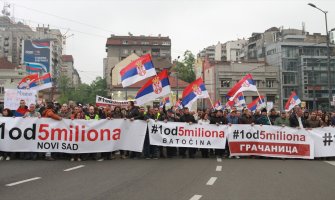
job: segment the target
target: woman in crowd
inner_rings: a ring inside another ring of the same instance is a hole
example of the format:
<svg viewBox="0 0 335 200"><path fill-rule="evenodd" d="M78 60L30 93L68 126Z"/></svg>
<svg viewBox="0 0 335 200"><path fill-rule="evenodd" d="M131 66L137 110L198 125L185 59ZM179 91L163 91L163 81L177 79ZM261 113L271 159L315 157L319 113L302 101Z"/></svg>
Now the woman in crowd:
<svg viewBox="0 0 335 200"><path fill-rule="evenodd" d="M7 160L7 161L12 159L13 157L14 159L15 153L13 152L1 152L0 150L0 161L3 160ZM7 108L3 109L2 113L2 117L13 117L13 114L11 110Z"/></svg>

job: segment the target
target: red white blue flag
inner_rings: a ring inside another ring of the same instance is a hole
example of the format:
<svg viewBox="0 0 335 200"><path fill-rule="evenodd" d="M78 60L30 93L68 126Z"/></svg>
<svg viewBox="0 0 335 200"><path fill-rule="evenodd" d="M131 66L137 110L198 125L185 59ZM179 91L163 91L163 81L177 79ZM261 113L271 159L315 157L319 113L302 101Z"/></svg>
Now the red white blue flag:
<svg viewBox="0 0 335 200"><path fill-rule="evenodd" d="M145 79L149 77L157 75L154 66L152 62L151 56L150 54L146 54L132 62L120 71L122 86L125 87L129 86L137 82Z"/></svg>
<svg viewBox="0 0 335 200"><path fill-rule="evenodd" d="M208 98L209 96L209 95L205 87L205 85L203 82L202 78L198 78L198 79L191 83L185 88L183 92L183 96L182 103L183 107L187 107L190 108L194 102L198 99L204 98Z"/></svg>
<svg viewBox="0 0 335 200"><path fill-rule="evenodd" d="M264 96L262 96L257 98L249 104L248 105L248 109L252 111L261 110L259 109L266 108L266 104L265 101Z"/></svg>
<svg viewBox="0 0 335 200"><path fill-rule="evenodd" d="M165 97L161 99L163 100L160 101L160 107L163 107L165 105L166 106L170 106L171 105L170 100L170 98L169 97Z"/></svg>
<svg viewBox="0 0 335 200"><path fill-rule="evenodd" d="M245 99L241 91L240 93L239 93L235 96L233 100L229 100L226 104L226 108L229 109L230 109L235 106L238 110L243 109L244 106L245 108L246 104Z"/></svg>
<svg viewBox="0 0 335 200"><path fill-rule="evenodd" d="M29 89L31 88L33 83L34 83L38 80L39 76L38 73L34 73L36 74L32 74L25 77L19 82L17 88L20 89Z"/></svg>
<svg viewBox="0 0 335 200"><path fill-rule="evenodd" d="M176 101L175 105L175 109L182 109L183 107L180 99Z"/></svg>
<svg viewBox="0 0 335 200"><path fill-rule="evenodd" d="M163 96L170 94L171 90L167 70L165 69L157 75L147 81L138 92L136 96L136 101L137 105L142 105L148 102L156 99Z"/></svg>
<svg viewBox="0 0 335 200"><path fill-rule="evenodd" d="M47 73L41 76L38 76L38 74L33 74L25 77L20 81L18 85L18 89L24 89L41 90L49 88L53 87L52 86L52 79L50 73Z"/></svg>
<svg viewBox="0 0 335 200"><path fill-rule="evenodd" d="M250 91L257 91L257 88L254 80L251 74L248 74L242 78L238 83L234 85L232 89L226 95L229 100L233 100L237 94L241 93L239 92Z"/></svg>
<svg viewBox="0 0 335 200"><path fill-rule="evenodd" d="M215 110L222 110L222 105L220 101L216 101L218 102L215 102L214 107Z"/></svg>
<svg viewBox="0 0 335 200"><path fill-rule="evenodd" d="M285 110L288 111L289 111L294 108L294 106L298 105L302 102L301 101L297 95L293 90L291 94L291 95L288 100L285 106Z"/></svg>

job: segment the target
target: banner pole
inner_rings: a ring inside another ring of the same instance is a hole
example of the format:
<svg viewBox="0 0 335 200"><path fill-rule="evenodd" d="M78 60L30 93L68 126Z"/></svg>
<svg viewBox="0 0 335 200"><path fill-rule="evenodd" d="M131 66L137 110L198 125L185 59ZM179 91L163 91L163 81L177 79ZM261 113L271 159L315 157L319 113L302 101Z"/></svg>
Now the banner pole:
<svg viewBox="0 0 335 200"><path fill-rule="evenodd" d="M260 100L262 104L264 103L262 99L258 90L259 89L256 90ZM267 116L268 120L270 125L272 125L272 124L268 115Z"/></svg>

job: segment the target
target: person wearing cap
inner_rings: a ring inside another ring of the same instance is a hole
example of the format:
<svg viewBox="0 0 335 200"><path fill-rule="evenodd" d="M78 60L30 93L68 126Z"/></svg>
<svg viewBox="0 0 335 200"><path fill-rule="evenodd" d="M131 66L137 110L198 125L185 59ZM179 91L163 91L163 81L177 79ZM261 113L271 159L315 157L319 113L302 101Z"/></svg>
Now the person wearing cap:
<svg viewBox="0 0 335 200"><path fill-rule="evenodd" d="M183 110L184 112L183 116L180 117L180 122L185 122L190 124L195 123L197 123L193 115L190 114L189 108L185 107L184 108ZM189 158L195 158L196 148L190 148L182 147L180 148L179 149L179 153L182 158L186 158L186 152L188 149Z"/></svg>
<svg viewBox="0 0 335 200"><path fill-rule="evenodd" d="M267 116L267 111L265 108L261 110L261 116L256 120L256 124L265 125L270 125L270 122Z"/></svg>
<svg viewBox="0 0 335 200"><path fill-rule="evenodd" d="M280 117L279 117L274 121L274 125L279 126L288 126L290 125L287 113L285 112L287 111L281 111Z"/></svg>

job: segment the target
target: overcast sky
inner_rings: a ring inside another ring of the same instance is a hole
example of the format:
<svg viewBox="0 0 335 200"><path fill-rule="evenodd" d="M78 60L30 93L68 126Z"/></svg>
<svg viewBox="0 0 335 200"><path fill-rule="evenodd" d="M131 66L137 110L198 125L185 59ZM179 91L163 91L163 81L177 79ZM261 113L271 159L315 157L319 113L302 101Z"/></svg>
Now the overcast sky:
<svg viewBox="0 0 335 200"><path fill-rule="evenodd" d="M241 38L249 38L252 32L263 32L270 27L301 28L304 21L307 32L325 34L325 22L323 13L307 5L309 1L324 10L328 10L328 29L335 28L335 1L329 0L229 0L99 0L8 0L7 2L12 3L11 10L17 22L25 20L26 24L36 28L38 24L49 24L51 28L58 28L64 33L69 30L66 36L75 35L67 39L66 54L74 55L74 63L83 81L89 84L97 76L102 76L103 66L103 58L106 57L105 46L106 41L110 34L125 35L129 32L135 35L156 35L169 36L172 41L172 55L173 59L188 49L195 54L205 47L214 44L219 41L224 42ZM0 0L2 6L4 1Z"/></svg>

